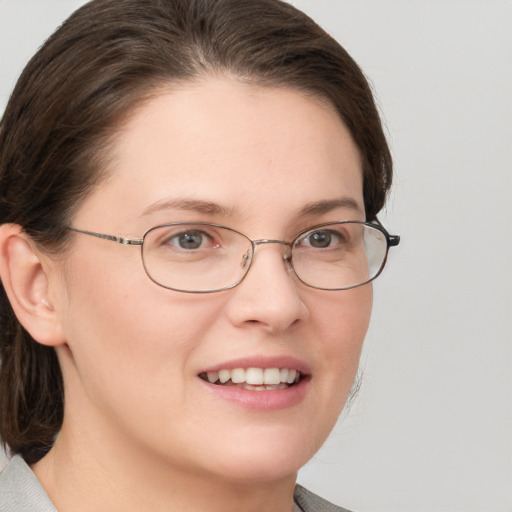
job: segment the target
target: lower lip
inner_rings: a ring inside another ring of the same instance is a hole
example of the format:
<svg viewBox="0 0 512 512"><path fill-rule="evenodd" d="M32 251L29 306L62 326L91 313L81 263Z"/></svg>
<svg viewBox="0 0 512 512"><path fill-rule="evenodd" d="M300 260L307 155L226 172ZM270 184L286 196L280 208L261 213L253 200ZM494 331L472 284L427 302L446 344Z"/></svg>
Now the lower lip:
<svg viewBox="0 0 512 512"><path fill-rule="evenodd" d="M298 405L304 400L309 384L309 379L305 378L298 383L283 390L253 391L233 386L223 386L210 383L201 379L201 381L215 396L232 403L237 406L250 410L267 411L278 411Z"/></svg>

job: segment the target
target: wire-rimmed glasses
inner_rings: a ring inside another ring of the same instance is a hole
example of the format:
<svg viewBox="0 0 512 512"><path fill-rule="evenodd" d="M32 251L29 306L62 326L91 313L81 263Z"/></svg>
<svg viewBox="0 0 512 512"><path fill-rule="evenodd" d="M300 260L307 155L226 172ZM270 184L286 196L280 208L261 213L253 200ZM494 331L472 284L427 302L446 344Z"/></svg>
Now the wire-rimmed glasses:
<svg viewBox="0 0 512 512"><path fill-rule="evenodd" d="M374 223L351 221L332 222L314 226L300 232L289 241L269 239L252 240L245 235L231 228L213 223L199 222L170 223L153 227L146 231L141 239L126 238L93 232L70 227L71 231L112 241L124 245L140 245L143 266L150 279L162 287L177 291L191 293L206 293L223 291L237 286L247 274L254 259L257 246L264 244L280 244L283 249L283 259L301 282L310 287L325 290L345 290L363 285L375 279L381 272L386 262L389 247L398 245L400 237L388 233L377 219Z"/></svg>

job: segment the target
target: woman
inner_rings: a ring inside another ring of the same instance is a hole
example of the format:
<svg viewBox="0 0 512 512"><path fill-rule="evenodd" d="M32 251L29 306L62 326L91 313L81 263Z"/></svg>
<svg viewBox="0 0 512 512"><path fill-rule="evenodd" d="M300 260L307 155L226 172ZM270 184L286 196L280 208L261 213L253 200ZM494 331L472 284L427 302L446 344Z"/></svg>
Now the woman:
<svg viewBox="0 0 512 512"><path fill-rule="evenodd" d="M370 316L373 280L383 268L389 246L399 243L376 220L391 183L391 158L368 84L356 64L337 43L297 9L275 0L96 0L79 9L44 45L24 71L9 102L0 129L0 273L3 287L1 313L0 435L14 456L0 475L0 510L209 510L280 511L343 510L294 485L298 471L325 441L349 395Z"/></svg>

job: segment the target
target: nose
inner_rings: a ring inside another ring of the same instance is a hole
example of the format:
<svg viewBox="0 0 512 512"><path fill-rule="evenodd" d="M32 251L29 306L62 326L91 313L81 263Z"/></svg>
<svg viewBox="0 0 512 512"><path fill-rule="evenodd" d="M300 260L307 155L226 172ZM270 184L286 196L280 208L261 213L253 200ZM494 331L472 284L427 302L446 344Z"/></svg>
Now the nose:
<svg viewBox="0 0 512 512"><path fill-rule="evenodd" d="M256 244L256 251L249 271L242 282L230 292L231 296L227 306L227 313L232 323L238 327L245 326L260 327L270 333L282 332L307 317L307 309L299 294L301 285L290 267L287 259L289 254L289 246L278 241L262 241L265 245Z"/></svg>

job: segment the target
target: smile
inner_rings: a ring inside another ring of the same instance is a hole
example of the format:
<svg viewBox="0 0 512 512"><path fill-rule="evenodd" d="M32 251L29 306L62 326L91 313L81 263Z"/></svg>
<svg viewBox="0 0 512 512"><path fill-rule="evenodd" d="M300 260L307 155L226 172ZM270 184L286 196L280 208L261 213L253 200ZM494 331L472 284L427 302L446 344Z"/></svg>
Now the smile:
<svg viewBox="0 0 512 512"><path fill-rule="evenodd" d="M296 384L300 381L302 376L301 372L294 369L264 368L251 367L247 368L223 369L217 371L199 373L200 378L212 384L224 386L233 386L252 391L265 391L284 390Z"/></svg>

